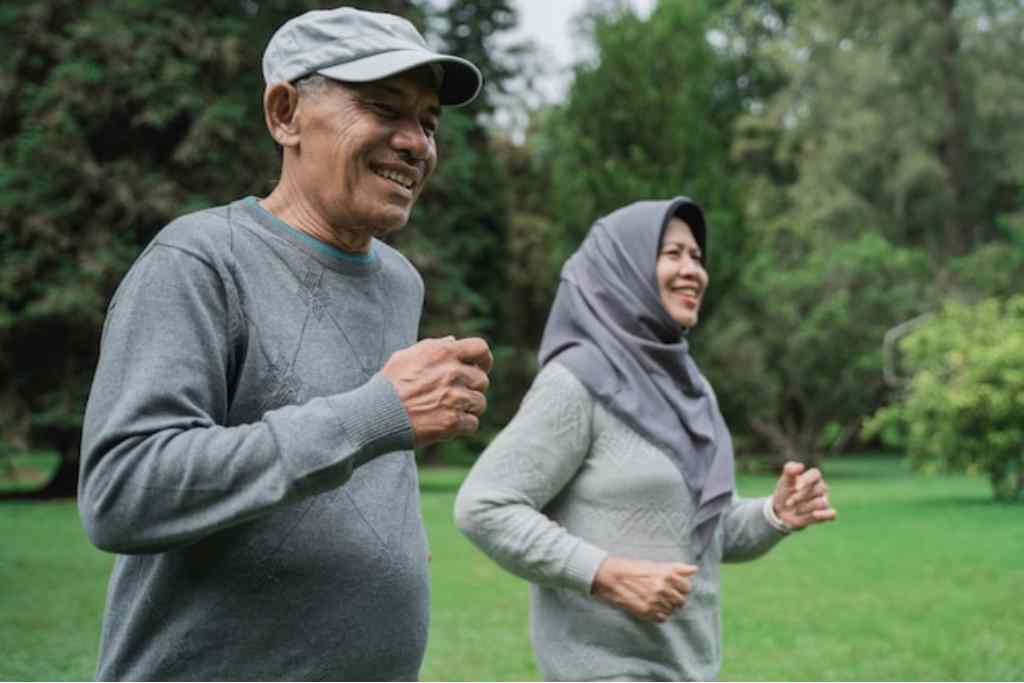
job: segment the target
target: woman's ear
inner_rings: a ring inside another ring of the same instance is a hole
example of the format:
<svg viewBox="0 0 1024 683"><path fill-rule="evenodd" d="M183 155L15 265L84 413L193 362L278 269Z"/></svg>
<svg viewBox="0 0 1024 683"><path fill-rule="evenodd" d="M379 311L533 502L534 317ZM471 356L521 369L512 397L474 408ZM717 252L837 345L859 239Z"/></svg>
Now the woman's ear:
<svg viewBox="0 0 1024 683"><path fill-rule="evenodd" d="M264 108L266 125L275 141L284 148L297 146L299 141L299 118L297 114L299 98L297 89L291 83L282 82L273 85L266 89L264 95Z"/></svg>

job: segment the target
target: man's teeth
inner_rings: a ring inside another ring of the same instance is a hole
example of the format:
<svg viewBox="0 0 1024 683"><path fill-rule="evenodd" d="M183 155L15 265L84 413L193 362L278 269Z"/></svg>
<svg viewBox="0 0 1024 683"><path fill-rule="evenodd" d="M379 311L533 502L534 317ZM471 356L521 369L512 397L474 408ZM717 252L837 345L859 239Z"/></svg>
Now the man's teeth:
<svg viewBox="0 0 1024 683"><path fill-rule="evenodd" d="M410 190L414 184L414 180L407 176L394 171L385 170L375 172L381 176L397 183Z"/></svg>

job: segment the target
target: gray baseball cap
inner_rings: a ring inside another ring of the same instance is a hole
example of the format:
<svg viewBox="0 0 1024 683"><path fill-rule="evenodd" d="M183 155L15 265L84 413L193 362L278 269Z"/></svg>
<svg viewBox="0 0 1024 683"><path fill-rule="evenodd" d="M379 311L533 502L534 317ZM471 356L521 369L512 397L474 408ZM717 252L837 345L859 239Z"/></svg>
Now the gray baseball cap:
<svg viewBox="0 0 1024 683"><path fill-rule="evenodd" d="M467 60L431 50L415 27L405 19L394 15L344 7L335 9L310 11L286 22L272 35L263 57L263 74L267 86L282 82L291 82L316 72L338 81L360 83L384 79L423 65L437 65L442 72L439 98L441 105L462 105L474 100L482 87L482 77L477 67Z"/></svg>

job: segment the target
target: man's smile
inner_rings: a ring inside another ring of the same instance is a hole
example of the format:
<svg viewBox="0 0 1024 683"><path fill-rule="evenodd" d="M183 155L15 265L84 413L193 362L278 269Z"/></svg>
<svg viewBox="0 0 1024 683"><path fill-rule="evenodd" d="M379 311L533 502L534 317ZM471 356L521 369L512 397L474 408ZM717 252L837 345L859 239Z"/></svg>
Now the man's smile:
<svg viewBox="0 0 1024 683"><path fill-rule="evenodd" d="M394 164L379 164L371 166L371 169L374 174L387 180L399 186L406 191L412 191L419 183L422 174L416 169L404 165Z"/></svg>

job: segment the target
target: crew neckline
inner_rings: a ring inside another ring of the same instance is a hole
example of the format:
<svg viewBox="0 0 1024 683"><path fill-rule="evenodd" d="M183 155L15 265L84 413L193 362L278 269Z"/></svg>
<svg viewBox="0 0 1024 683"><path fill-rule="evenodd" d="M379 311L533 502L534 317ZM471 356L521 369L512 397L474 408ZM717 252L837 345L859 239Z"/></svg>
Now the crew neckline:
<svg viewBox="0 0 1024 683"><path fill-rule="evenodd" d="M331 264L361 268L375 267L379 261L378 250L376 240L371 241L370 250L364 254L345 251L327 243L295 227L278 217L263 207L258 197L254 196L244 198L243 203L255 216L260 222L270 228L277 234L287 238L293 243L312 251L315 255L327 258Z"/></svg>

